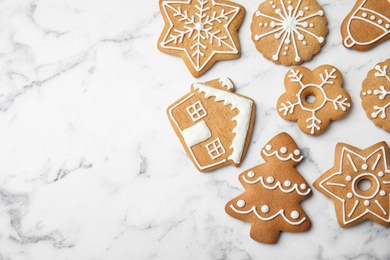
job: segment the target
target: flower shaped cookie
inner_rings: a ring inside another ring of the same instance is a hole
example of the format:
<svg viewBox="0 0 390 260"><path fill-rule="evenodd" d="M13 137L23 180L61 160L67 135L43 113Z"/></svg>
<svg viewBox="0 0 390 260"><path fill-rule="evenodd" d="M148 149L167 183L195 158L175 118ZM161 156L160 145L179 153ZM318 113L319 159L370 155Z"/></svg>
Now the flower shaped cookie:
<svg viewBox="0 0 390 260"><path fill-rule="evenodd" d="M348 227L359 223L367 219L370 219L378 223L386 226L390 226L390 205L389 200L390 186L389 151L386 142L380 142L366 149L362 150L346 144L340 143L336 145L335 159L334 166L317 179L313 185L326 196L333 200L339 224L342 227Z"/></svg>
<svg viewBox="0 0 390 260"><path fill-rule="evenodd" d="M363 83L362 89L360 94L362 99L362 105L365 110L367 115L377 126L382 127L385 131L390 132L390 68L390 59L387 60L376 65L375 68L369 71L367 76Z"/></svg>
<svg viewBox="0 0 390 260"><path fill-rule="evenodd" d="M286 74L284 82L286 91L283 95L279 97L277 104L277 109L280 116L287 120L294 121L298 121L298 125L304 133L312 135L318 135L326 130L331 120L337 120L347 115L351 106L351 99L348 93L342 87L343 80L340 71L336 68L330 65L323 65L312 71L302 66L293 68Z"/></svg>

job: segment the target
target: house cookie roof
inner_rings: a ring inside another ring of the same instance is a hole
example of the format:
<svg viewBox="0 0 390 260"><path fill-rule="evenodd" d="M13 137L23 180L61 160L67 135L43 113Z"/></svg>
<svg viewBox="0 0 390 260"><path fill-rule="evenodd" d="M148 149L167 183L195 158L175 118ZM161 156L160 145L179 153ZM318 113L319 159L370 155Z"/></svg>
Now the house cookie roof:
<svg viewBox="0 0 390 260"><path fill-rule="evenodd" d="M216 102L223 101L225 106L231 105L231 110L238 109L239 113L231 119L237 122L236 126L232 132L235 133L235 136L230 147L229 148L233 149L232 154L227 159L232 160L237 164L241 163L240 162L241 158L244 148L250 122L251 118L252 111L253 101L247 98L242 97L230 92L207 86L203 84L193 84L193 88L201 93L204 93L206 99L213 96Z"/></svg>

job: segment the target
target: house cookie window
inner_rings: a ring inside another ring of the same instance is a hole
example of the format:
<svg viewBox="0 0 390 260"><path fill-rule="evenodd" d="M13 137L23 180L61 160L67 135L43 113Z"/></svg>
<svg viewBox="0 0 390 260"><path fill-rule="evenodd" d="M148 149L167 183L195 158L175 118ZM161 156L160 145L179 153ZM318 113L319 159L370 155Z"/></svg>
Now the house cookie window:
<svg viewBox="0 0 390 260"><path fill-rule="evenodd" d="M196 121L206 116L207 114L207 113L202 104L200 101L197 101L197 102L190 106L186 108L187 111L191 117L193 121Z"/></svg>
<svg viewBox="0 0 390 260"><path fill-rule="evenodd" d="M219 157L224 154L225 154L226 151L225 150L221 143L220 139L218 138L206 145L206 147L208 151L208 153L213 160Z"/></svg>

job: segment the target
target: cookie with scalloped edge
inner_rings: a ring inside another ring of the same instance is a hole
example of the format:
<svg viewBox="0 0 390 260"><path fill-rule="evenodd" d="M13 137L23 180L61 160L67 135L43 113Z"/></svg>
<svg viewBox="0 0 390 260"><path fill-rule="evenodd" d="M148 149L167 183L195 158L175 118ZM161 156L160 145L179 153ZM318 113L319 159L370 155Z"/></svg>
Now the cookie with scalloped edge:
<svg viewBox="0 0 390 260"><path fill-rule="evenodd" d="M197 78L211 68L216 61L221 60L235 59L240 57L240 45L237 32L243 20L245 13L244 7L231 1L221 0L160 0L159 3L161 13L165 23L163 30L158 41L158 49L165 53L180 56L193 76Z"/></svg>
<svg viewBox="0 0 390 260"><path fill-rule="evenodd" d="M266 58L278 64L287 65L297 65L309 60L320 51L321 47L325 44L325 38L328 32L327 21L322 7L318 4L316 0L283 0L277 1L271 0L267 0L260 5L254 14L251 25L252 39L255 44L258 51Z"/></svg>
<svg viewBox="0 0 390 260"><path fill-rule="evenodd" d="M387 59L386 61L376 64L374 68L369 71L367 75L362 84L362 88L360 94L362 101L362 105L366 112L367 117L373 121L375 125L384 129L385 131L390 132L390 67L390 59Z"/></svg>

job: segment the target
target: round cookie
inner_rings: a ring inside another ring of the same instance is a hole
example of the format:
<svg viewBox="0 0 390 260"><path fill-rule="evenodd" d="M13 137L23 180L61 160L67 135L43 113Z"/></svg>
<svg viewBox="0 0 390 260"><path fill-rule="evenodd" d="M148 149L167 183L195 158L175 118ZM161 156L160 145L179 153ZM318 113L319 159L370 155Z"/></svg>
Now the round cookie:
<svg viewBox="0 0 390 260"><path fill-rule="evenodd" d="M357 1L353 8L344 20L341 26L341 32L343 39L343 44L345 47L361 51L368 50L385 41L390 39L390 1L382 0L357 0Z"/></svg>
<svg viewBox="0 0 390 260"><path fill-rule="evenodd" d="M266 58L278 64L287 65L297 65L309 60L320 51L321 47L325 42L325 36L328 34L327 21L323 10L316 0L283 0L279 1L267 0L261 4L253 16L251 27L252 35L252 39L255 44L258 51Z"/></svg>
<svg viewBox="0 0 390 260"><path fill-rule="evenodd" d="M158 49L163 52L181 57L194 77L199 77L209 69L217 60L237 59L240 55L240 46L237 31L241 24L245 13L244 7L231 1L219 0L159 0L160 10L164 20L165 25L158 41Z"/></svg>
<svg viewBox="0 0 390 260"><path fill-rule="evenodd" d="M347 115L351 106L351 99L348 93L342 87L343 80L340 71L336 68L330 65L322 65L312 71L305 67L299 66L292 69L286 74L284 81L286 92L280 96L277 102L277 110L280 116L285 119L291 121L297 121L300 129L305 133L311 135L318 135L325 131L332 120L337 120Z"/></svg>
<svg viewBox="0 0 390 260"><path fill-rule="evenodd" d="M390 88L390 59L387 59L386 61L379 63L372 69L368 72L367 76L363 82L362 87L360 94L362 101L362 105L366 112L367 117L371 119L377 126L383 128L385 131L390 132Z"/></svg>
<svg viewBox="0 0 390 260"><path fill-rule="evenodd" d="M336 147L335 154L334 166L318 178L313 184L315 188L334 201L334 205L336 212L338 222L341 227L349 227L357 224L365 220L369 219L385 226L390 226L390 220L389 216L390 212L390 187L389 150L386 142L381 142L362 150L357 148L343 143L338 143Z"/></svg>

